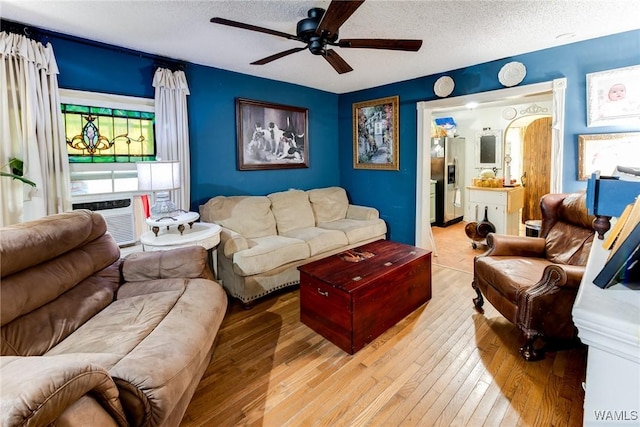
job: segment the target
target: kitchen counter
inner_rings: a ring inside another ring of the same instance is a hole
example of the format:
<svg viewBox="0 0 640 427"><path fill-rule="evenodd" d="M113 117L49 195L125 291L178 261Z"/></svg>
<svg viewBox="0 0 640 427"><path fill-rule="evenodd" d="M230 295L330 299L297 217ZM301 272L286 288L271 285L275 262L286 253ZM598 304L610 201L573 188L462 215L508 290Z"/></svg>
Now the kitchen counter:
<svg viewBox="0 0 640 427"><path fill-rule="evenodd" d="M524 187L520 186L516 187L487 187L467 186L469 201L467 211L467 216L479 222L483 217L486 207L489 221L495 225L496 229L496 233L501 234L519 235L519 213L524 205Z"/></svg>
<svg viewBox="0 0 640 427"><path fill-rule="evenodd" d="M489 187L471 186L467 186L467 189L474 190L472 189L479 190L499 191L503 191L507 192L512 191L517 191L519 190L524 191L524 187L520 186L512 187Z"/></svg>

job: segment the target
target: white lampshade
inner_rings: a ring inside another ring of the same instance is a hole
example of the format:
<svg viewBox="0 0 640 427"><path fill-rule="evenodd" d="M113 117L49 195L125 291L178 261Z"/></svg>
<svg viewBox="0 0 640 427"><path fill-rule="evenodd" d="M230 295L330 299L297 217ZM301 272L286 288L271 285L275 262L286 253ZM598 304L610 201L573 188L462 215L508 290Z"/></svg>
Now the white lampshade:
<svg viewBox="0 0 640 427"><path fill-rule="evenodd" d="M138 189L142 191L165 191L180 188L180 169L178 161L155 161L153 162L140 162L136 163L137 167L138 183Z"/></svg>

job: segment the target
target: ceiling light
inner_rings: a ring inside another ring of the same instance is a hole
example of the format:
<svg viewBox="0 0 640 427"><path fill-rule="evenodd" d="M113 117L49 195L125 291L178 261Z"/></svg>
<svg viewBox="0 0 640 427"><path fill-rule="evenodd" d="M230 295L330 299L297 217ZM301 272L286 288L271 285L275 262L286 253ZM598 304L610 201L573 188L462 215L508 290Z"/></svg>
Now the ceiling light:
<svg viewBox="0 0 640 427"><path fill-rule="evenodd" d="M464 105L468 109L473 109L477 107L478 105L478 103L476 102L470 102Z"/></svg>

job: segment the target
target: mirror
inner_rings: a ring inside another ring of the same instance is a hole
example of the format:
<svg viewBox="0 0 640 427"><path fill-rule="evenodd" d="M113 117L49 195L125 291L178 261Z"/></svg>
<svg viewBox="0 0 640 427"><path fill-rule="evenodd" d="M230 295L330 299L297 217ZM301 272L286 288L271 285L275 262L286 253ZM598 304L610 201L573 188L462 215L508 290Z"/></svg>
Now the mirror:
<svg viewBox="0 0 640 427"><path fill-rule="evenodd" d="M502 169L502 131L486 129L476 135L475 160L475 167L482 169L489 169L493 168Z"/></svg>

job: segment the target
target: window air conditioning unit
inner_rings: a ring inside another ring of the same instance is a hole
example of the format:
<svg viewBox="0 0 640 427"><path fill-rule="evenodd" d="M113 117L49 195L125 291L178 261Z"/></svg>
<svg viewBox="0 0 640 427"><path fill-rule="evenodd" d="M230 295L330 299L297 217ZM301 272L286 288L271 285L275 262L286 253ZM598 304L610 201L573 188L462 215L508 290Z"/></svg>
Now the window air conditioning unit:
<svg viewBox="0 0 640 427"><path fill-rule="evenodd" d="M72 204L73 209L87 209L101 214L105 219L109 233L113 236L118 245L122 246L136 243L136 238L133 205L133 197L127 197L117 198L110 194L108 199L98 197L94 198L84 199Z"/></svg>

